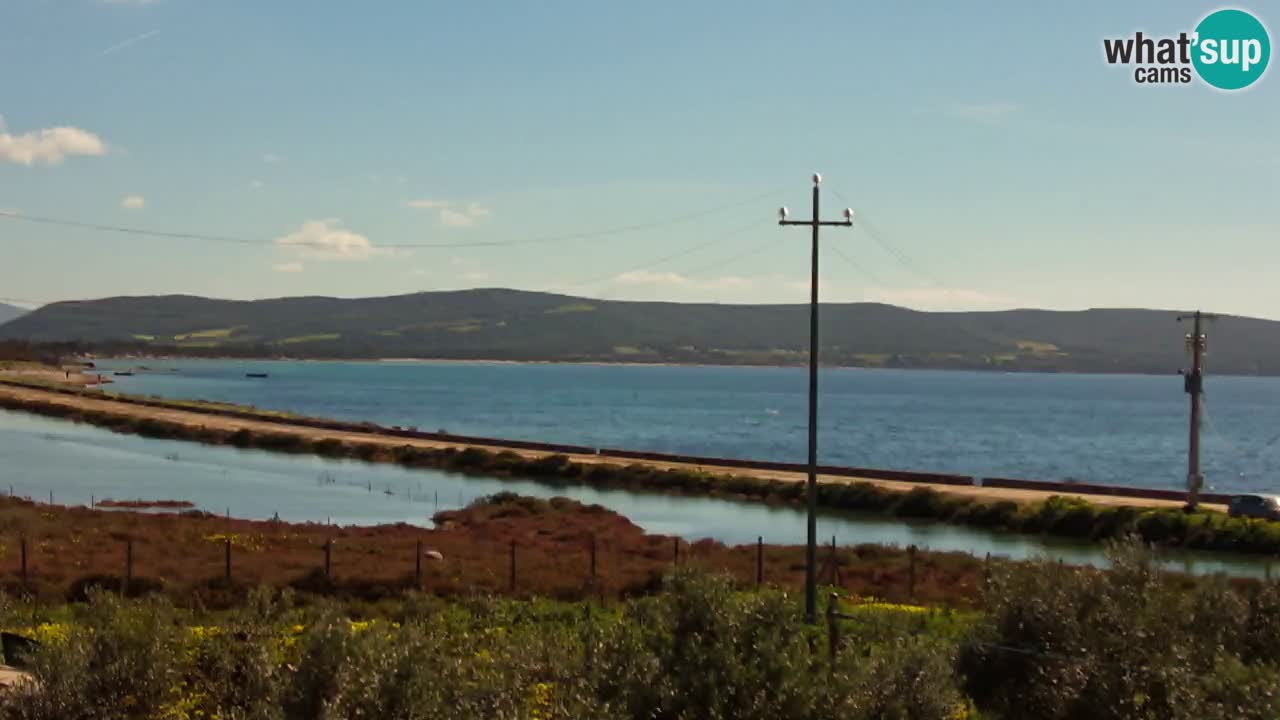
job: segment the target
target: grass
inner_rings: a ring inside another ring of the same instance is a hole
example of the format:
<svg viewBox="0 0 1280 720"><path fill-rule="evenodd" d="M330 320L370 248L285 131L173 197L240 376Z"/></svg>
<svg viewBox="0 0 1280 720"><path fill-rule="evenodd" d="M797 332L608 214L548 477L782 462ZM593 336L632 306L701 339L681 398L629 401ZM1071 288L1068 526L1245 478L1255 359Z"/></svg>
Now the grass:
<svg viewBox="0 0 1280 720"><path fill-rule="evenodd" d="M595 306L587 303L570 303L546 310L545 309L544 314L566 314L586 312L591 312L596 310Z"/></svg>
<svg viewBox="0 0 1280 720"><path fill-rule="evenodd" d="M1131 541L1108 548L1114 569L1070 568L1048 561L998 565L984 581L980 608L964 610L841 593L817 624L805 624L798 595L776 587L757 589L731 575L686 566L665 571L643 592L620 602L571 602L542 597L517 600L484 594L445 598L414 592L373 600L324 601L301 591L255 588L232 610L176 606L153 597L132 601L91 589L75 604L41 607L25 602L0 603L0 627L35 638L41 646L14 656L36 679L0 695L0 719L59 720L66 718L480 718L637 720L711 718L742 720L984 720L1103 720L1228 718L1274 720L1280 709L1280 583L1233 586L1220 578L1192 578L1160 572L1155 555ZM490 504L489 513L555 514L540 501L512 498Z"/></svg>
<svg viewBox="0 0 1280 720"><path fill-rule="evenodd" d="M341 333L321 333L312 335L295 336L281 339L276 343L282 345L286 345L330 341L337 340L341 337Z"/></svg>
<svg viewBox="0 0 1280 720"><path fill-rule="evenodd" d="M203 340L224 339L248 327L243 325L229 328L202 330L173 336L174 341Z"/></svg>

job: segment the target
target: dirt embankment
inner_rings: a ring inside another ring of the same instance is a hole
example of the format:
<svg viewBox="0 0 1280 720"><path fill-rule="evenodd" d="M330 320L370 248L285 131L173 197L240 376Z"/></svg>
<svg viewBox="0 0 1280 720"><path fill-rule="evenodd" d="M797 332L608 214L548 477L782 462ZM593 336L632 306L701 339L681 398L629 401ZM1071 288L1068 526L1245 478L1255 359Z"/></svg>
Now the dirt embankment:
<svg viewBox="0 0 1280 720"><path fill-rule="evenodd" d="M805 571L802 546L728 546L708 540L689 545L669 536L650 535L617 513L562 498L543 500L504 494L461 510L439 513L435 530L400 524L371 527L352 527L231 519L203 513L150 514L43 505L20 499L0 498L0 588L11 593L31 593L50 602L82 598L91 586L127 590L131 595L158 591L181 603L207 607L235 606L256 585L289 586L303 592L374 600L417 588L447 597L489 593L574 599L597 597L609 599L651 592L671 565L692 563L709 570L728 572L749 587L761 576L767 584L801 588ZM957 553L917 553L913 588L907 550L874 546L822 549L822 581L836 583L853 594L962 606L976 602L984 571L983 560ZM26 571L21 567L25 545Z"/></svg>
<svg viewBox="0 0 1280 720"><path fill-rule="evenodd" d="M125 400L79 395L69 395L31 387L0 386L0 398L9 398L15 401L124 415L141 420L155 420L214 431L233 432L244 430L260 433L286 434L313 442L324 440L374 446L386 449L405 447L464 450L472 446L465 443L318 428L290 422L287 418L270 418L250 419L200 411L195 405L188 409L139 405ZM1158 508L1181 506L1179 501L1131 497L1072 493L1068 491L1044 491L893 480L820 474L818 482L833 484L866 483L886 490L905 493L917 488L926 487L943 494L989 501L1038 502L1052 495L1078 498L1096 505ZM744 469L753 477L786 482L804 482L807 477L803 473L751 468L741 468L643 460L635 462L660 470L685 470L721 476L743 475ZM526 458L544 457L549 453L518 447L486 446L482 449L491 452L511 452ZM566 454L570 462L586 465L615 462L611 459L592 454Z"/></svg>

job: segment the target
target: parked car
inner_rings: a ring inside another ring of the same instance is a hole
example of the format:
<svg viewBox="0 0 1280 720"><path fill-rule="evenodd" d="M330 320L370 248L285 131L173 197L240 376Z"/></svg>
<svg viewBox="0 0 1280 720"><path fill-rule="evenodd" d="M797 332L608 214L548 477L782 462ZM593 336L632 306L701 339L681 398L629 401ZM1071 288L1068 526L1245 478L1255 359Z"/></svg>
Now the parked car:
<svg viewBox="0 0 1280 720"><path fill-rule="evenodd" d="M1271 495L1249 494L1233 496L1228 505L1228 514L1233 517L1250 517L1263 518L1271 520L1280 520L1280 498Z"/></svg>

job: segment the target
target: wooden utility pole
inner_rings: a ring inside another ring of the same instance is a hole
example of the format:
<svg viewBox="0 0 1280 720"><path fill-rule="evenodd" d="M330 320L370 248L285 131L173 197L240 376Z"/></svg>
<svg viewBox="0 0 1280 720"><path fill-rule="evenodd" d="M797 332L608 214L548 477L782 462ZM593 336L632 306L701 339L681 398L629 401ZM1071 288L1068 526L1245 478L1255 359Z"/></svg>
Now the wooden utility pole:
<svg viewBox="0 0 1280 720"><path fill-rule="evenodd" d="M817 488L817 407L818 385L819 331L819 230L821 226L852 226L853 212L845 208L843 221L822 221L819 217L819 192L821 176L815 172L813 176L812 201L812 215L810 220L787 220L788 212L785 206L779 210L779 225L808 225L812 230L811 258L810 329L809 374L807 512L806 570L805 583L805 616L808 624L816 624L817 618L816 577L817 573L816 528Z"/></svg>
<svg viewBox="0 0 1280 720"><path fill-rule="evenodd" d="M1198 506L1200 493L1204 479L1200 466L1200 432L1203 392L1203 356L1207 348L1207 338L1203 331L1202 321L1217 319L1216 315L1203 313L1198 310L1192 315L1179 315L1178 322L1188 319L1193 320L1193 331L1185 337L1186 347L1192 358L1192 369L1183 371L1185 392L1190 395L1190 406L1187 485L1187 508L1194 511Z"/></svg>

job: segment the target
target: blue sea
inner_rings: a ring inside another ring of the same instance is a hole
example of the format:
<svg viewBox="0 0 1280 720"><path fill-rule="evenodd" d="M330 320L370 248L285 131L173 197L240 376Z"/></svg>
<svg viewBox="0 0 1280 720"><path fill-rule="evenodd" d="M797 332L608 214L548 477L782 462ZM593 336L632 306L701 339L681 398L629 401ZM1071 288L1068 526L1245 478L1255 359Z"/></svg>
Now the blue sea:
<svg viewBox="0 0 1280 720"><path fill-rule="evenodd" d="M752 459L803 462L806 454L807 376L804 368L768 368L411 362L329 362L148 360L106 360L98 365L108 371L145 365L153 370L115 379L114 390L175 398L225 401L304 414L494 437ZM827 369L820 376L820 463L1050 480L1064 479L1165 488L1185 486L1188 399L1179 376L1031 374L853 369ZM1203 463L1209 487L1223 491L1280 490L1280 378L1210 377L1206 381ZM248 372L270 374L268 378L246 378Z"/></svg>

